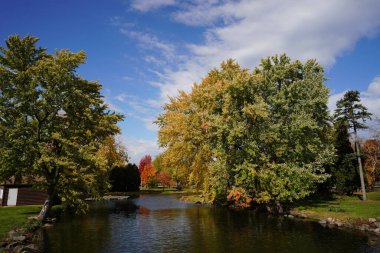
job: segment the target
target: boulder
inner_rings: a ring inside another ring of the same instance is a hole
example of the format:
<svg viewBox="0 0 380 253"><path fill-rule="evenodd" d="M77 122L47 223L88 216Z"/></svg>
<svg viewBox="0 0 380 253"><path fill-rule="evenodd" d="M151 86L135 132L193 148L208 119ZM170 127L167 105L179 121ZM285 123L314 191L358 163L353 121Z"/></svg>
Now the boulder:
<svg viewBox="0 0 380 253"><path fill-rule="evenodd" d="M376 221L376 219L374 218L369 218L368 221L370 223L375 223Z"/></svg>
<svg viewBox="0 0 380 253"><path fill-rule="evenodd" d="M343 226L343 223L338 221L336 221L335 224L336 226L341 227Z"/></svg>
<svg viewBox="0 0 380 253"><path fill-rule="evenodd" d="M332 218L328 218L327 217L326 222L331 224L334 223L335 220Z"/></svg>
<svg viewBox="0 0 380 253"><path fill-rule="evenodd" d="M370 226L368 224L364 224L360 226L359 229L359 230L366 231L370 229Z"/></svg>
<svg viewBox="0 0 380 253"><path fill-rule="evenodd" d="M290 218L294 218L294 216L290 214L286 217Z"/></svg>
<svg viewBox="0 0 380 253"><path fill-rule="evenodd" d="M24 247L23 246L22 252L26 252L31 253L38 252L39 250L37 246L38 245L32 244L30 244L28 245Z"/></svg>
<svg viewBox="0 0 380 253"><path fill-rule="evenodd" d="M328 222L326 220L321 220L317 222L320 224L326 225L325 224Z"/></svg>
<svg viewBox="0 0 380 253"><path fill-rule="evenodd" d="M26 236L22 235L12 235L10 238L9 236L9 240L12 241L22 242L26 240Z"/></svg>

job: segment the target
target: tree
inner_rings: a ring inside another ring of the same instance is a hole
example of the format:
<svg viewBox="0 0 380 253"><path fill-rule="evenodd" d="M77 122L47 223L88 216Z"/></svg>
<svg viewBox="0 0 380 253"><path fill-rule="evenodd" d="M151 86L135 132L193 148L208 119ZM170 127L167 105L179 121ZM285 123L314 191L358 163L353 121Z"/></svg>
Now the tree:
<svg viewBox="0 0 380 253"><path fill-rule="evenodd" d="M367 180L369 185L372 186L376 181L380 179L380 140L376 139L369 139L365 141L362 149L365 154L366 157L364 165L366 172Z"/></svg>
<svg viewBox="0 0 380 253"><path fill-rule="evenodd" d="M152 159L150 155L145 155L140 161L138 169L139 169L140 174L142 174L143 170L145 167L147 165L152 163Z"/></svg>
<svg viewBox="0 0 380 253"><path fill-rule="evenodd" d="M128 162L128 157L126 149L120 142L116 141L114 136L108 136L103 142L100 147L98 151L98 157L104 159L109 169L116 167L120 167L125 166Z"/></svg>
<svg viewBox="0 0 380 253"><path fill-rule="evenodd" d="M324 172L324 167L333 161L334 151L330 134L329 116L327 106L329 91L324 84L323 68L312 59L303 64L298 61L292 61L285 55L264 58L260 65L252 73L230 60L223 62L220 69L211 70L200 84L195 84L190 93L181 92L176 98L172 98L164 107L165 111L157 120L160 127L159 134L159 144L164 147L163 160L172 168L178 168L189 179L194 178L196 182L203 182L205 196L211 201L225 201L232 191L244 195L243 199L253 203L288 202L305 197L314 191L317 184L326 180L327 176Z"/></svg>
<svg viewBox="0 0 380 253"><path fill-rule="evenodd" d="M96 154L105 138L120 132L116 123L122 119L121 115L110 112L100 93L101 85L97 82L88 81L78 76L75 70L85 62L86 54L82 51L75 53L65 50L56 50L54 54L48 54L45 49L35 47L39 39L29 36L21 39L18 35L9 37L5 42L6 48L0 47L0 130L2 137L0 143L0 174L3 179L13 175L26 175L44 180L36 184L47 191L48 199L40 218L45 219L51 207L53 197L58 195L64 203L78 211L85 211L87 206L83 199L87 197L98 197L107 187L107 166Z"/></svg>
<svg viewBox="0 0 380 253"><path fill-rule="evenodd" d="M150 162L149 164L146 164L141 174L141 181L142 185L147 186L151 186L155 183L157 171Z"/></svg>
<svg viewBox="0 0 380 253"><path fill-rule="evenodd" d="M348 126L343 122L336 122L335 125L335 148L337 152L337 156L331 172L333 184L338 192L343 193L350 195L360 186L359 176L358 172L356 168L356 159L355 154L350 142L349 137Z"/></svg>
<svg viewBox="0 0 380 253"><path fill-rule="evenodd" d="M366 120L371 118L371 113L368 112L366 107L360 104L360 95L359 91L348 91L344 94L343 98L338 101L334 116L336 121L345 123L348 127L353 129L354 137L355 150L357 158L359 170L360 179L362 195L363 202L367 199L365 186L364 179L364 175L363 171L359 144L357 134L357 130L367 128L364 124Z"/></svg>
<svg viewBox="0 0 380 253"><path fill-rule="evenodd" d="M165 187L169 187L171 186L172 178L169 172L163 171L159 172L158 172L156 177L157 183L161 184L164 188L165 191Z"/></svg>
<svg viewBox="0 0 380 253"><path fill-rule="evenodd" d="M116 192L137 191L139 190L140 183L141 179L140 178L140 174L136 165L134 164L129 164L126 166L118 167L114 167L111 171L110 175L111 191Z"/></svg>

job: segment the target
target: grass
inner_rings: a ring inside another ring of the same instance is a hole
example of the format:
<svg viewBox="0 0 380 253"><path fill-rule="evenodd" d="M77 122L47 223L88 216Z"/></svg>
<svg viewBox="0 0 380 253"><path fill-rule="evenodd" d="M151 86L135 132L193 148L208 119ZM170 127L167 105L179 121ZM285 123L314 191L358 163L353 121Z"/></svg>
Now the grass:
<svg viewBox="0 0 380 253"><path fill-rule="evenodd" d="M10 230L19 226L23 226L28 221L28 217L37 215L41 209L41 206L16 206L14 207L0 207L0 239L3 239L7 234Z"/></svg>
<svg viewBox="0 0 380 253"><path fill-rule="evenodd" d="M380 191L375 192L371 192L367 194L368 200L366 201L362 201L356 196L350 196L339 197L329 200L310 200L299 204L292 210L296 213L306 214L309 218L321 220L330 217L335 218L342 221L356 221L365 219L372 218L380 217Z"/></svg>

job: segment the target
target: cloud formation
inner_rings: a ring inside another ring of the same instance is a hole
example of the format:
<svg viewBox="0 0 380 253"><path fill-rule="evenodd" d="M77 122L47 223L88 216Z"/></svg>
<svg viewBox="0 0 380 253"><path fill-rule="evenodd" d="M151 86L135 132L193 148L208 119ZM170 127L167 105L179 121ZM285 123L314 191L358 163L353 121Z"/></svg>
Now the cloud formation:
<svg viewBox="0 0 380 253"><path fill-rule="evenodd" d="M131 8L142 12L145 12L160 8L160 7L173 5L177 2L174 0L132 0L131 4Z"/></svg>
<svg viewBox="0 0 380 253"><path fill-rule="evenodd" d="M127 148L128 155L130 158L130 162L138 164L141 158L146 155L149 154L154 158L160 151L156 141L148 140L144 139L124 138L123 141L122 139L123 143Z"/></svg>
<svg viewBox="0 0 380 253"><path fill-rule="evenodd" d="M239 1L198 1L190 3L178 1L176 6L177 10L172 13L173 20L186 25L205 27L204 43L187 45L190 54L175 63L175 67L164 69L155 84L160 87L160 101L167 101L167 96L175 96L178 90L189 90L193 82L198 81L212 68L218 66L224 60L228 58L236 59L242 66L251 68L259 63L260 59L267 56L286 52L292 58L304 60L314 58L324 66L328 67L333 65L339 56L353 48L359 39L375 35L380 29L380 1L374 0L340 0L318 1L311 0L299 1L286 0L258 1L245 0ZM139 1L140 5L144 2L148 6L151 1ZM171 5L175 5L174 1L169 1ZM148 11L149 7L143 10Z"/></svg>

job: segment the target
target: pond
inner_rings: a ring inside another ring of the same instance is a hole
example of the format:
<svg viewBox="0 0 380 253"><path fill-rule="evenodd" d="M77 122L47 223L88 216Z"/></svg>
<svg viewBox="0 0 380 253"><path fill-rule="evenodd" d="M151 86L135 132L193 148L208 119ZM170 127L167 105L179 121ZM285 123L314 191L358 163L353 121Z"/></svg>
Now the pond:
<svg viewBox="0 0 380 253"><path fill-rule="evenodd" d="M365 253L380 252L380 242L360 233L335 229L324 228L317 223L270 216L251 211L239 211L222 208L206 207L179 201L177 195L151 194L153 195L141 195L137 198L121 201L103 201L94 203L90 211L87 215L76 217L65 216L61 221L54 226L43 231L43 252L56 253L60 252L71 253L112 253L135 252L229 252L285 253L289 252L326 253L340 252L345 253Z"/></svg>

